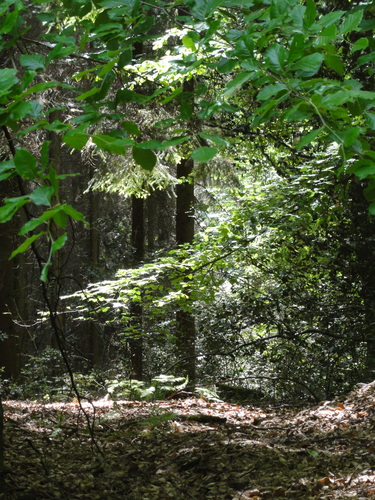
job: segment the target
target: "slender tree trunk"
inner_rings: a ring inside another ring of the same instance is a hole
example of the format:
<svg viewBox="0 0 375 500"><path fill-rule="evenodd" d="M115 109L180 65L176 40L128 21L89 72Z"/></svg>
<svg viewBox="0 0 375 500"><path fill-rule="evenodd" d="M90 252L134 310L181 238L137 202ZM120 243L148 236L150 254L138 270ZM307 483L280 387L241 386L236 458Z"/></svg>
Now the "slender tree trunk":
<svg viewBox="0 0 375 500"><path fill-rule="evenodd" d="M0 493L3 493L5 489L4 466L4 452L3 433L3 408L1 398L0 396Z"/></svg>
<svg viewBox="0 0 375 500"><path fill-rule="evenodd" d="M181 362L179 365L181 374L188 377L190 381L194 381L196 377L196 365L195 350L196 334L194 314L179 308L176 312L176 340L177 354ZM176 241L177 245L181 245L193 242L194 234L194 185L191 179L177 185L176 192L177 197L176 204ZM193 161L189 159L182 159L177 168L177 179L188 178L193 169Z"/></svg>
<svg viewBox="0 0 375 500"><path fill-rule="evenodd" d="M142 322L143 308L141 302L131 302L130 307L131 323L131 327L134 337L129 340L129 344L131 360L132 378L138 380L142 380L143 374L143 355ZM145 226L144 222L145 218L144 209L144 200L133 195L132 198L132 225L131 242L133 250L133 258L136 265L138 265L143 261L144 257Z"/></svg>
<svg viewBox="0 0 375 500"><path fill-rule="evenodd" d="M94 275L99 263L100 240L98 226L99 204L99 198L98 193L90 189L89 196L89 207L90 238L89 242L90 246L89 250L91 265ZM96 322L92 321L90 323L90 346L91 362L93 366L98 366L100 362L100 338ZM94 174L92 166L90 169L90 178L91 180Z"/></svg>
<svg viewBox="0 0 375 500"><path fill-rule="evenodd" d="M364 326L364 330L366 346L366 365L363 378L364 382L370 382L375 380L375 268L373 262L375 255L375 251L373 246L375 231L375 221L368 216L368 203L363 194L363 187L357 182L352 182L350 188L353 233L355 244L354 250L357 258L357 266L359 278L361 280L362 298L364 303L366 324Z"/></svg>
<svg viewBox="0 0 375 500"><path fill-rule="evenodd" d="M11 221L0 225L0 322L0 367L4 367L3 377L7 378L16 377L18 374L18 357L13 320L14 305L13 274L13 261L8 260L13 248L13 223ZM0 205L3 205L4 198L12 196L13 192L13 188L10 182L3 180L0 184Z"/></svg>

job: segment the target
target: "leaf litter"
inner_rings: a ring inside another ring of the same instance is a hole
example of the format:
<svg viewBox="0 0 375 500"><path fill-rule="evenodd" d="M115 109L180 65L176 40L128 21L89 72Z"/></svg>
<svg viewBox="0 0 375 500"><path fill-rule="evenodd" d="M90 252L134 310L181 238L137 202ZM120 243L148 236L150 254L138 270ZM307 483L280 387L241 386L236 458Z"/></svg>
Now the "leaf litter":
<svg viewBox="0 0 375 500"><path fill-rule="evenodd" d="M131 500L202 499L232 500L261 499L341 499L346 498L375 499L375 382L360 387L344 398L305 408L265 405L258 407L206 401L198 398L149 402L99 400L81 404L94 429L95 444L88 430L85 416L78 402L45 404L21 401L4 401L4 420L6 491L0 498L5 500L72 499L127 499Z"/></svg>

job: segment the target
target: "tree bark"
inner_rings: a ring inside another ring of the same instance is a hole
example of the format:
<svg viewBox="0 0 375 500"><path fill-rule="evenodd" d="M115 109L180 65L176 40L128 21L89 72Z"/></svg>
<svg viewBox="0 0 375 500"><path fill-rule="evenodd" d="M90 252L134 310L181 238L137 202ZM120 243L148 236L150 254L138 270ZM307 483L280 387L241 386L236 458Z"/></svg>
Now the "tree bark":
<svg viewBox="0 0 375 500"><path fill-rule="evenodd" d="M130 305L130 314L131 318L130 323L132 335L135 337L129 339L129 343L131 363L132 377L137 380L142 380L143 376L143 355L142 322L143 308L141 303L132 301ZM144 200L133 195L132 198L132 222L131 241L133 252L133 258L135 265L140 265L144 258L145 249L144 245L145 239L145 225Z"/></svg>
<svg viewBox="0 0 375 500"><path fill-rule="evenodd" d="M176 204L176 241L177 245L192 244L194 237L194 185L192 179L188 179L193 169L193 161L189 159L182 159L177 168L177 179L186 178L186 181L177 185L176 192L177 197ZM196 363L195 350L196 334L194 314L183 309L176 310L176 341L177 355L180 360L179 366L181 375L188 376L190 382L194 381L196 377Z"/></svg>

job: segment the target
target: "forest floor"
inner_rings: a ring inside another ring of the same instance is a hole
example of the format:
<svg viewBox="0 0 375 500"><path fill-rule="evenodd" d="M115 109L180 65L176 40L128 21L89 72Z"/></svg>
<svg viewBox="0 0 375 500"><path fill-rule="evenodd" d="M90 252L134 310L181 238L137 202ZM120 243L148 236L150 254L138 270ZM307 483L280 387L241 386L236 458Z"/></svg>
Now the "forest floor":
<svg viewBox="0 0 375 500"><path fill-rule="evenodd" d="M360 388L342 399L301 409L289 407L265 405L261 407L243 406L219 402L211 403L201 399L194 399L148 402L120 401L99 401L83 404L84 413L77 402L39 404L31 402L9 401L4 402L5 420L5 451L7 492L0 497L7 500L72 499L109 500L124 499L135 500L194 499L312 499L375 498L375 382ZM94 424L94 442L87 430L86 415Z"/></svg>

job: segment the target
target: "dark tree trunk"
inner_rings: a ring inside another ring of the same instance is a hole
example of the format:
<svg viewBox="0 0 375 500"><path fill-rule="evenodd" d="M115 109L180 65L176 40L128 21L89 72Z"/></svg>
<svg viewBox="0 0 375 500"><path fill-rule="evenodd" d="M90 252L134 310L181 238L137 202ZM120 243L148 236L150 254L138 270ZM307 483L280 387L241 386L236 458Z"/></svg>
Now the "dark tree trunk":
<svg viewBox="0 0 375 500"><path fill-rule="evenodd" d="M90 229L89 252L92 270L94 277L99 264L100 238L98 227L99 205L99 194L90 189L89 194L89 217ZM95 321L90 321L90 350L91 362L93 366L98 366L100 363L100 337L97 325ZM90 179L92 179L94 174L92 165L90 168Z"/></svg>
<svg viewBox="0 0 375 500"><path fill-rule="evenodd" d="M143 374L143 359L142 320L143 309L141 302L133 302L130 304L131 326L131 330L134 337L129 340L129 344L131 360L132 378L138 380L142 380ZM133 195L132 198L132 222L131 241L133 252L133 258L135 265L139 265L143 261L145 250L144 246L145 236L145 227L144 200Z"/></svg>
<svg viewBox="0 0 375 500"><path fill-rule="evenodd" d="M3 493L5 489L4 478L4 452L3 433L3 408L1 398L1 394L0 396L0 493Z"/></svg>
<svg viewBox="0 0 375 500"><path fill-rule="evenodd" d="M15 338L15 334L13 321L14 305L13 274L13 261L8 260L13 249L13 224L11 221L0 225L0 322L0 367L4 367L3 377L7 378L16 377L19 369L18 362L17 344ZM14 193L11 183L3 180L0 184L0 206L2 206L4 198L12 196Z"/></svg>
<svg viewBox="0 0 375 500"><path fill-rule="evenodd" d="M177 197L176 204L176 241L177 245L189 244L193 242L194 234L194 185L192 179L188 179L193 169L193 161L189 159L184 159L177 165L177 179L186 178L186 181L177 185L176 192ZM194 315L190 312L181 309L176 311L176 339L177 355L179 359L180 374L188 377L190 381L194 381L196 376L195 355L195 343L196 339L195 320Z"/></svg>
<svg viewBox="0 0 375 500"><path fill-rule="evenodd" d="M375 269L374 265L375 251L374 247L375 239L375 223L374 219L368 215L368 203L364 196L363 187L357 182L352 182L350 186L352 225L352 231L351 236L354 243L354 249L357 259L356 265L358 278L361 282L361 295L364 303L366 324L364 326L364 338L366 345L366 364L363 381L367 382L371 382L375 380Z"/></svg>

